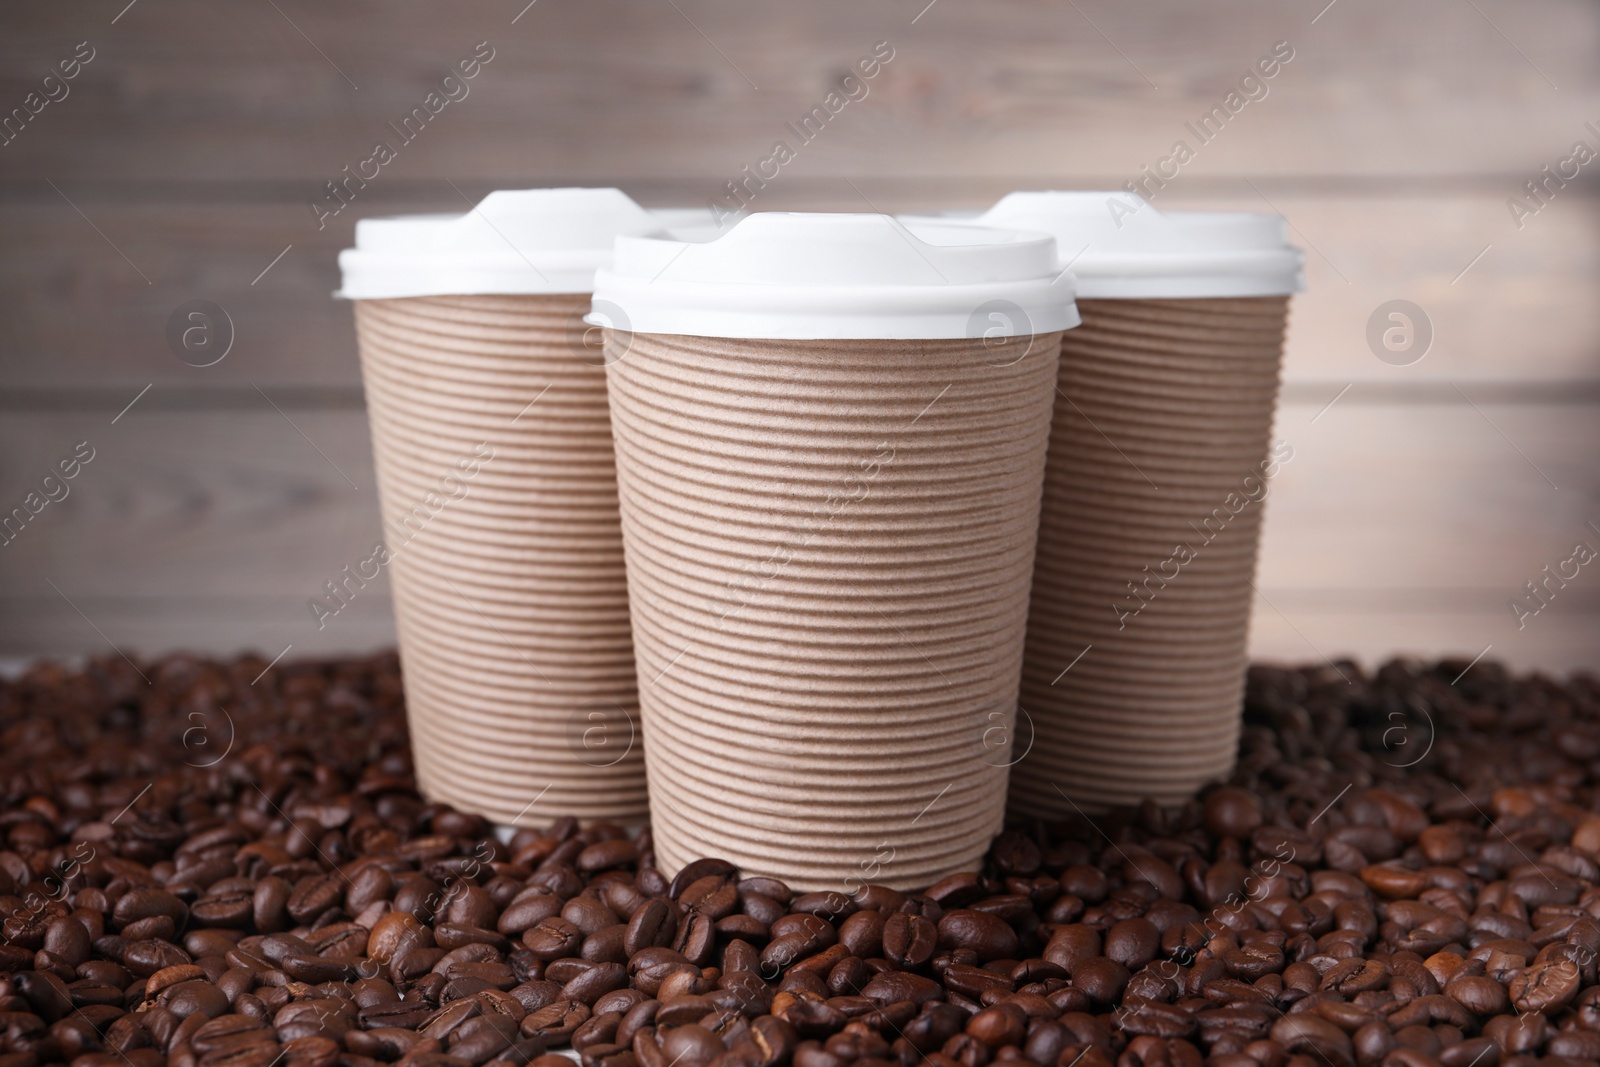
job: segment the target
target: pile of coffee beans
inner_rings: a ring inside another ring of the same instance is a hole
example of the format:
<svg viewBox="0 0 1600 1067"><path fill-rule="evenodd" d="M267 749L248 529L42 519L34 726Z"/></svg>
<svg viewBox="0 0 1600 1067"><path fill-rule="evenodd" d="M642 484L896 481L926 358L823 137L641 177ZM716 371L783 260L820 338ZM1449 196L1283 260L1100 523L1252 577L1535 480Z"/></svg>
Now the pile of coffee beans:
<svg viewBox="0 0 1600 1067"><path fill-rule="evenodd" d="M870 884L853 892L802 892L710 857L668 876L654 868L649 835L564 820L499 841L481 818L422 800L412 779L397 661L385 657L324 663L209 662L179 656L139 665L112 658L75 670L43 665L0 688L0 1067L37 1065L515 1065L609 1067L1025 1067L1511 1067L1600 1063L1600 678L1515 677L1493 664L1392 662L1369 676L1352 664L1251 670L1238 772L1178 811L1148 805L1060 825L1016 824L997 839L984 866L913 894Z"/></svg>

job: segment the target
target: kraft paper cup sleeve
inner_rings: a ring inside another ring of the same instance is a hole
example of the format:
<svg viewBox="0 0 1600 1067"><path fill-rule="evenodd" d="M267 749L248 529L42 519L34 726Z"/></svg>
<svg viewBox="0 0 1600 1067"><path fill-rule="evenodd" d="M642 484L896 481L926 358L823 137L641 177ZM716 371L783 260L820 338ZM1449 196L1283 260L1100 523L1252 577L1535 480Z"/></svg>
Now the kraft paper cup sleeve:
<svg viewBox="0 0 1600 1067"><path fill-rule="evenodd" d="M603 328L657 862L668 874L698 855L718 855L802 889L848 890L864 882L916 887L977 863L1000 825L1059 334L1077 323L1070 273L1062 270L1053 237L939 222L912 228L880 214L768 213L750 215L713 240L619 237L612 266L597 272L591 324Z"/></svg>
<svg viewBox="0 0 1600 1067"><path fill-rule="evenodd" d="M418 781L424 793L507 824L534 825L568 813L583 819L637 821L647 813L643 755L603 366L571 340L590 299L585 294L506 294L359 300L355 306L393 593ZM465 494L422 506L452 469ZM457 466L481 442L494 450L469 476Z"/></svg>
<svg viewBox="0 0 1600 1067"><path fill-rule="evenodd" d="M627 350L608 369L657 862L667 872L701 855L717 855L801 889L845 890L865 882L915 888L979 863L1001 821L1059 333L1032 338L1031 355L1007 367L991 366L981 343L965 339L784 341L635 333L612 340Z"/></svg>
<svg viewBox="0 0 1600 1067"><path fill-rule="evenodd" d="M1216 299L1104 299L1079 301L1083 324L1064 338L1046 478L1021 696L1034 732L1032 750L1011 771L1011 807L1018 815L1055 817L1153 798L1164 804L1181 803L1208 781L1226 777L1233 767L1240 721L1252 587L1262 513L1270 491L1261 489L1279 377L1287 296ZM1246 485L1259 495L1223 522L1212 513ZM1166 562L1181 543L1194 551L1181 567Z"/></svg>

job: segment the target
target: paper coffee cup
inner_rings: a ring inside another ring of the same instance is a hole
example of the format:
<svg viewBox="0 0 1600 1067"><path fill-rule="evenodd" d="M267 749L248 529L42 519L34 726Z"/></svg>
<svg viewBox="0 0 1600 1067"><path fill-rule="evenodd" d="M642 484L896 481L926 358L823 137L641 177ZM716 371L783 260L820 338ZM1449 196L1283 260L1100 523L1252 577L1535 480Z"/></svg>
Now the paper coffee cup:
<svg viewBox="0 0 1600 1067"><path fill-rule="evenodd" d="M1032 745L1011 773L1011 808L1018 815L1056 817L1149 799L1175 805L1232 770L1238 742L1255 563L1267 480L1285 458L1269 440L1279 377L1288 295L1302 289L1302 254L1288 245L1284 222L1274 215L1161 211L1126 192L1012 193L974 222L1053 234L1077 276L1082 325L1064 338L1049 452L1021 691L1018 746Z"/></svg>
<svg viewBox="0 0 1600 1067"><path fill-rule="evenodd" d="M344 297L353 298L383 520L383 563L390 576L417 775L423 795L510 825L542 824L567 813L585 820L639 820L646 812L644 768L603 362L596 330L585 325L594 271L609 259L616 235L659 231L663 223L613 188L494 192L465 215L362 220L354 247L341 255Z"/></svg>
<svg viewBox="0 0 1600 1067"><path fill-rule="evenodd" d="M1060 331L1076 323L1069 276L1059 270L1052 239L943 224L907 229L885 215L754 214L707 243L622 237L614 267L599 273L591 322L607 325L606 356L657 865L669 874L697 856L718 856L801 889L851 890L867 882L914 888L978 864L1001 822Z"/></svg>

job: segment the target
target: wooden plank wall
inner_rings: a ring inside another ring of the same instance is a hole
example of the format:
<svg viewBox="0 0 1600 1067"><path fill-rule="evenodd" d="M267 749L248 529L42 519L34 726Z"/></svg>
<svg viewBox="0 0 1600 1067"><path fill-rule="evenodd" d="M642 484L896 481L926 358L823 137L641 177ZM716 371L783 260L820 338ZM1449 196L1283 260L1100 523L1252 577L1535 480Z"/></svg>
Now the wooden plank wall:
<svg viewBox="0 0 1600 1067"><path fill-rule="evenodd" d="M1581 541L1600 548L1600 161L1547 191L1518 224L1507 201L1585 144L1600 151L1600 10L1578 0L1317 0L1113 3L1108 0L827 0L800 5L708 0L485 0L409 5L298 0L90 0L10 7L0 17L0 116L45 89L55 96L0 148L0 509L12 508L82 441L95 451L69 489L0 550L0 656L194 648L316 655L392 642L389 603L377 587L319 632L304 601L376 536L375 495L348 307L328 299L357 215L460 208L495 187L617 183L648 205L701 204L759 158L880 40L894 58L758 197L757 208L915 209L982 205L1011 189L1119 185L1187 139L1196 155L1157 197L1160 205L1281 210L1310 254L1310 290L1294 307L1278 435L1296 447L1269 500L1253 649L1265 658L1481 652L1550 670L1594 665L1600 626L1600 567L1586 567L1520 628L1507 602ZM344 209L319 223L309 204L423 98L456 62L492 48L493 59ZM164 324L177 305L200 297L227 308L237 339L220 364L191 368L168 351ZM1420 304L1434 328L1428 355L1407 367L1380 362L1365 340L1369 316L1393 298ZM1294 54L1212 142L1200 146L1185 126L1210 110L1280 41ZM93 49L71 81L44 83L46 73Z"/></svg>

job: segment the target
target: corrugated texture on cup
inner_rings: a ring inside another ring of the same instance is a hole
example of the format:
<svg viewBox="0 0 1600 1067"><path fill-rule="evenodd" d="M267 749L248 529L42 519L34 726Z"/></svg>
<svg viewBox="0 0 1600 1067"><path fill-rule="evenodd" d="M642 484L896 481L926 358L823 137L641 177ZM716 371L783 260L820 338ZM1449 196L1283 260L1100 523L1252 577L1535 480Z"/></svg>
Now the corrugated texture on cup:
<svg viewBox="0 0 1600 1067"><path fill-rule="evenodd" d="M610 395L658 864L669 873L699 855L721 856L800 888L848 890L864 882L916 888L978 863L1001 822L1059 332L995 340L768 340L607 332Z"/></svg>
<svg viewBox="0 0 1600 1067"><path fill-rule="evenodd" d="M1231 773L1238 737L1253 581L1266 479L1284 457L1269 455L1269 437L1278 384L1288 297L1079 301L1083 324L1065 336L1046 476L1020 704L1032 725L1032 750L1012 769L1011 806L1018 814L1056 817L1152 797L1163 803L1181 803L1203 784ZM1018 746L1030 741L1027 723L1018 727ZM1193 557L1178 562L1178 546L1190 547Z"/></svg>
<svg viewBox="0 0 1600 1067"><path fill-rule="evenodd" d="M355 311L378 480L418 781L424 794L507 824L543 824L564 813L588 820L635 820L646 814L644 771L604 372L599 355L583 348L588 295L456 295L356 301Z"/></svg>

